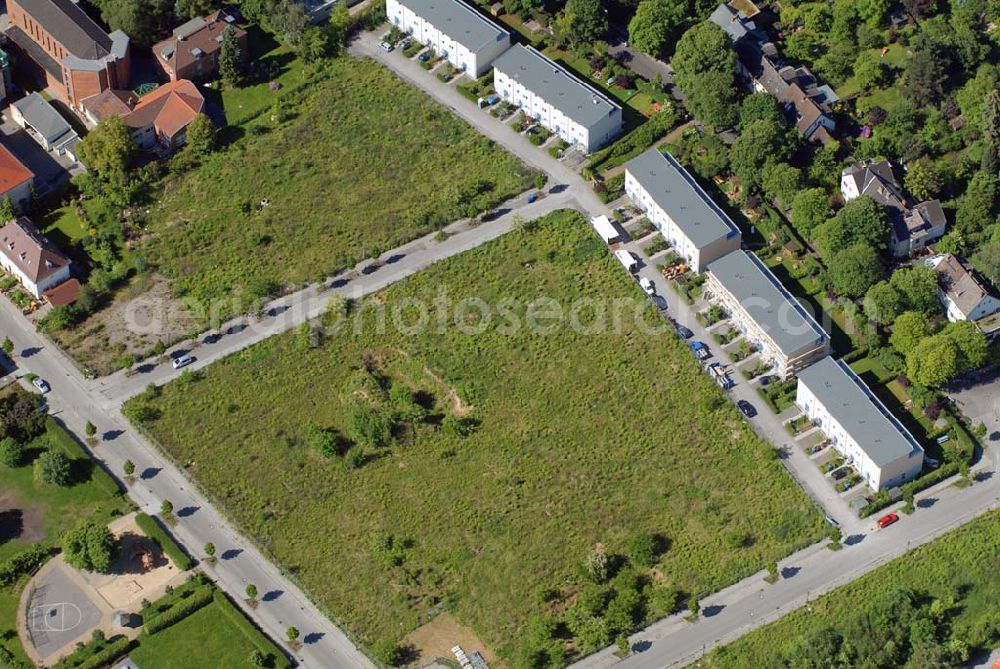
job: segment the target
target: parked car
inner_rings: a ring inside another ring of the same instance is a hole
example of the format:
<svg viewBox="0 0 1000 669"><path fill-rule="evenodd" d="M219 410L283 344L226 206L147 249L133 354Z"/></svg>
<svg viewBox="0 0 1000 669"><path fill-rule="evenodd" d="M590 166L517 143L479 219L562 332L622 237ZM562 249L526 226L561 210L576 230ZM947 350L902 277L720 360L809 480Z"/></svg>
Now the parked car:
<svg viewBox="0 0 1000 669"><path fill-rule="evenodd" d="M845 492L851 488L853 484L851 480L846 480L841 483L837 486L840 492Z"/></svg>
<svg viewBox="0 0 1000 669"><path fill-rule="evenodd" d="M647 295L654 295L656 291L655 287L652 281L649 278L643 277L639 279L639 285Z"/></svg>
<svg viewBox="0 0 1000 669"><path fill-rule="evenodd" d="M690 348L700 360L705 360L712 356L707 346L702 341L695 340L690 343Z"/></svg>
<svg viewBox="0 0 1000 669"><path fill-rule="evenodd" d="M666 311L668 308L668 304L666 299L659 295L653 294L651 297L652 302L657 309L661 311Z"/></svg>
<svg viewBox="0 0 1000 669"><path fill-rule="evenodd" d="M51 389L49 385L45 380L40 377L36 377L31 380L32 385L36 388L43 394L48 393Z"/></svg>
<svg viewBox="0 0 1000 669"><path fill-rule="evenodd" d="M177 370L194 362L194 358L188 354L183 354L178 357L173 359L172 364L173 369Z"/></svg>
<svg viewBox="0 0 1000 669"><path fill-rule="evenodd" d="M768 375L762 375L759 379L759 384L762 386L766 386L770 383L771 379L772 378Z"/></svg>
<svg viewBox="0 0 1000 669"><path fill-rule="evenodd" d="M830 476L835 480L840 480L847 476L850 470L846 467L841 468L836 470Z"/></svg>
<svg viewBox="0 0 1000 669"><path fill-rule="evenodd" d="M411 46L412 42L409 38L405 38L398 44L398 48L402 49L403 50L407 49Z"/></svg>
<svg viewBox="0 0 1000 669"><path fill-rule="evenodd" d="M418 57L418 61L425 62L429 61L430 57L430 53L426 51L422 52Z"/></svg>
<svg viewBox="0 0 1000 669"><path fill-rule="evenodd" d="M924 462L927 466L927 467L931 469L935 469L940 466L940 461L924 456Z"/></svg>
<svg viewBox="0 0 1000 669"><path fill-rule="evenodd" d="M751 418L757 415L756 409L748 401L744 400L739 400L736 405L746 418Z"/></svg>
<svg viewBox="0 0 1000 669"><path fill-rule="evenodd" d="M894 513L890 513L878 519L877 525L881 530L893 524L899 520L898 515Z"/></svg>
<svg viewBox="0 0 1000 669"><path fill-rule="evenodd" d="M390 42L384 40L379 43L379 47L385 51L389 52L393 51L394 47Z"/></svg>
<svg viewBox="0 0 1000 669"><path fill-rule="evenodd" d="M684 326L679 324L675 324L675 330L679 336L683 339L690 339L694 334L690 329Z"/></svg>

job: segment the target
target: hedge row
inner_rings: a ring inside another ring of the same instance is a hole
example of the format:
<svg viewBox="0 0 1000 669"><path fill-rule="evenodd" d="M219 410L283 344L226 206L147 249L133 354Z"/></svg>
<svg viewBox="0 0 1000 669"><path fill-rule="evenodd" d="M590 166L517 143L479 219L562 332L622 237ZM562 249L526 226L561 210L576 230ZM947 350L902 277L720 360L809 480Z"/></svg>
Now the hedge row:
<svg viewBox="0 0 1000 669"><path fill-rule="evenodd" d="M678 114L672 110L664 110L650 116L647 121L609 146L595 153L592 157L587 166L590 170L609 169L624 163L643 152L668 133L676 126L679 119Z"/></svg>
<svg viewBox="0 0 1000 669"><path fill-rule="evenodd" d="M186 571L194 567L194 562L184 551L181 547L161 526L154 518L144 513L138 513L135 519L138 527L146 536L156 543L166 556L182 571Z"/></svg>
<svg viewBox="0 0 1000 669"><path fill-rule="evenodd" d="M0 646L0 669L28 669L30 666L17 659L9 649L3 646Z"/></svg>
<svg viewBox="0 0 1000 669"><path fill-rule="evenodd" d="M905 484L900 487L904 495L908 492L915 494L932 486L958 473L960 468L959 463L953 462L941 466L936 470ZM891 505L893 501L889 498L887 490L882 489L873 497L872 501L860 510L859 517L864 518Z"/></svg>
<svg viewBox="0 0 1000 669"><path fill-rule="evenodd" d="M194 591L192 595L175 603L170 609L162 614L144 622L144 632L150 636L179 622L201 608L212 602L214 587L205 587Z"/></svg>
<svg viewBox="0 0 1000 669"><path fill-rule="evenodd" d="M120 636L101 649L86 657L81 657L87 652L86 648L76 652L55 665L56 669L96 669L107 666L116 659L125 655L132 649L136 642L124 636Z"/></svg>
<svg viewBox="0 0 1000 669"><path fill-rule="evenodd" d="M66 431L55 419L49 416L46 421L47 433L53 443L57 445L72 459L91 459L90 455L71 434ZM95 463L91 476L91 481L106 493L112 496L122 495L123 491L115 479Z"/></svg>
<svg viewBox="0 0 1000 669"><path fill-rule="evenodd" d="M214 593L214 601L231 623L241 631L254 646L258 650L264 655L274 657L274 669L291 669L292 663L285 655L282 649L273 642L260 630L254 624L232 601L221 589L216 589Z"/></svg>
<svg viewBox="0 0 1000 669"><path fill-rule="evenodd" d="M34 544L12 556L0 564L0 586L10 585L23 575L29 573L43 563L49 557L49 550L40 544Z"/></svg>

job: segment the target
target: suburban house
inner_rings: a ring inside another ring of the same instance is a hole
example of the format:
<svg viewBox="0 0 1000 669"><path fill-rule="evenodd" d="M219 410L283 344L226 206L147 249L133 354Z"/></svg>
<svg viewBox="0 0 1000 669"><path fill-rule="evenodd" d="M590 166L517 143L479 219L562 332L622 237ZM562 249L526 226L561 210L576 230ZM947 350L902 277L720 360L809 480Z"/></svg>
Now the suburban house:
<svg viewBox="0 0 1000 669"><path fill-rule="evenodd" d="M186 143L186 129L196 116L204 110L205 104L204 98L196 86L189 80L179 80L162 85L138 99L128 91L109 90L83 101L83 109L87 118L95 124L112 116L120 116L126 125L132 128L134 140L144 151L156 148L172 152Z"/></svg>
<svg viewBox="0 0 1000 669"><path fill-rule="evenodd" d="M12 104L10 108L13 120L22 128L28 131L38 143L46 149L61 155L68 152L72 155L72 148L79 140L78 136L66 119L47 101L38 93L32 93Z"/></svg>
<svg viewBox="0 0 1000 669"><path fill-rule="evenodd" d="M37 299L41 299L44 292L70 280L70 261L41 235L29 219L22 217L7 222L0 229L0 266L17 279L25 289Z"/></svg>
<svg viewBox="0 0 1000 669"><path fill-rule="evenodd" d="M34 180L34 173L28 168L5 146L0 143L0 199L9 198L16 208L23 209L31 199Z"/></svg>
<svg viewBox="0 0 1000 669"><path fill-rule="evenodd" d="M740 248L741 234L736 225L671 154L652 148L625 164L625 192L637 206L644 210L648 218L660 231L676 252L683 257L695 272L700 272L711 262Z"/></svg>
<svg viewBox="0 0 1000 669"><path fill-rule="evenodd" d="M776 46L769 38L766 32L758 27L749 15L729 4L719 4L708 19L722 29L730 38L737 56L738 73L752 91L769 93L780 103L798 130L808 141L826 144L832 140L835 129L831 105L840 99L829 86L820 83L807 67L786 64Z"/></svg>
<svg viewBox="0 0 1000 669"><path fill-rule="evenodd" d="M921 471L924 452L915 439L845 362L828 356L799 372L796 396L796 403L809 419L820 428L849 464L857 470L870 488L876 491L884 488L897 486L917 476Z"/></svg>
<svg viewBox="0 0 1000 669"><path fill-rule="evenodd" d="M43 75L48 88L73 107L79 108L79 102L106 89L128 87L131 73L131 63L128 36L118 29L109 35L99 26L72 0L7 0L8 26L5 34L26 58L37 66L36 74Z"/></svg>
<svg viewBox="0 0 1000 669"><path fill-rule="evenodd" d="M171 36L153 45L152 50L157 67L168 80L173 81L181 79L198 80L214 79L218 72L218 61L223 39L223 34L227 28L232 28L244 54L248 54L248 41L247 32L236 24L236 18L222 9L204 17L196 17L176 28Z"/></svg>
<svg viewBox="0 0 1000 669"><path fill-rule="evenodd" d="M386 10L389 21L400 30L427 45L458 69L478 78L488 71L494 59L511 47L511 36L509 31L501 27L460 0L386 0Z"/></svg>
<svg viewBox="0 0 1000 669"><path fill-rule="evenodd" d="M868 196L887 209L891 225L890 246L894 256L905 257L920 251L944 235L946 226L946 219L939 200L931 200L914 204L904 191L895 176L891 163L884 160L863 162L843 169L841 179L841 191L846 202L861 196Z"/></svg>
<svg viewBox="0 0 1000 669"><path fill-rule="evenodd" d="M520 107L528 117L533 119L571 144L579 144L589 153L605 145L622 133L623 126L622 107L530 46L515 45L494 60L494 87L501 98Z"/></svg>
<svg viewBox="0 0 1000 669"><path fill-rule="evenodd" d="M1000 331L1000 299L990 293L965 265L954 254L943 254L930 258L925 262L936 272L938 284L938 296L944 307L949 321L954 322L965 320L974 322L987 337L993 339Z"/></svg>
<svg viewBox="0 0 1000 669"><path fill-rule="evenodd" d="M761 360L773 364L774 373L782 379L788 379L829 353L830 337L793 295L787 291L769 269L755 254L741 250L736 250L711 262L707 269L706 292L710 294L710 298L729 313L733 323L749 342L758 348Z"/></svg>

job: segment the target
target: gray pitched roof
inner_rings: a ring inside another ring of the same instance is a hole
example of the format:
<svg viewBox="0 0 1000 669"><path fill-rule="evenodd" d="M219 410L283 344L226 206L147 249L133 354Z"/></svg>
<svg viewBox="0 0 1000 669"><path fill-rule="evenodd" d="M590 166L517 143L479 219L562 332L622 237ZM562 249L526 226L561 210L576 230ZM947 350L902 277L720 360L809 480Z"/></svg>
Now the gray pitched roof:
<svg viewBox="0 0 1000 669"><path fill-rule="evenodd" d="M769 269L753 253L736 250L710 263L707 269L743 307L758 326L767 333L781 352L789 356L809 347L821 344L829 339L827 334L798 301L786 290Z"/></svg>
<svg viewBox="0 0 1000 669"><path fill-rule="evenodd" d="M726 4L719 4L711 14L709 20L723 30L730 38L734 43L738 41L748 34L748 30L738 12Z"/></svg>
<svg viewBox="0 0 1000 669"><path fill-rule="evenodd" d="M577 123L589 127L608 115L621 112L620 106L588 84L578 79L562 67L533 48L520 45L515 45L499 56L493 63L496 70L502 72L520 83Z"/></svg>
<svg viewBox="0 0 1000 669"><path fill-rule="evenodd" d="M45 139L50 144L54 143L67 134L73 132L69 123L38 92L30 94L13 104L19 111L29 126Z"/></svg>
<svg viewBox="0 0 1000 669"><path fill-rule="evenodd" d="M922 450L914 438L850 368L845 362L827 356L799 373L798 378L809 390L877 466L881 466L906 456L916 450Z"/></svg>
<svg viewBox="0 0 1000 669"><path fill-rule="evenodd" d="M85 59L100 59L110 54L112 49L112 38L92 20L80 7L70 0L19 0L19 3L26 12L73 55Z"/></svg>
<svg viewBox="0 0 1000 669"><path fill-rule="evenodd" d="M695 246L700 248L718 239L740 234L738 228L724 211L715 204L694 179L669 153L664 154L654 147L626 163L626 168L658 205L668 215Z"/></svg>
<svg viewBox="0 0 1000 669"><path fill-rule="evenodd" d="M508 30L502 28L460 0L399 0L401 4L429 22L441 32L473 52L511 35Z"/></svg>

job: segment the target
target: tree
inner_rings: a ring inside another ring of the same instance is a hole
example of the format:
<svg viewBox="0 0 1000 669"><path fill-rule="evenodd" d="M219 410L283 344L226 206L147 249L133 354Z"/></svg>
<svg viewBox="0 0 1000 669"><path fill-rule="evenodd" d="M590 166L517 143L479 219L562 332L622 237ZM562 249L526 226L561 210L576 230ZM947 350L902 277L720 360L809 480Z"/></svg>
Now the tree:
<svg viewBox="0 0 1000 669"><path fill-rule="evenodd" d="M216 548L212 542L205 543L204 550L205 554L210 558L214 558L216 554Z"/></svg>
<svg viewBox="0 0 1000 669"><path fill-rule="evenodd" d="M983 115L988 95L1000 86L1000 67L991 63L983 63L977 70L975 76L969 79L955 95L955 100L968 125L982 132L986 129L983 123Z"/></svg>
<svg viewBox="0 0 1000 669"><path fill-rule="evenodd" d="M123 464L123 472L126 477L132 477L135 472L135 464L130 460L126 460Z"/></svg>
<svg viewBox="0 0 1000 669"><path fill-rule="evenodd" d="M246 594L248 599L253 600L257 599L258 591L257 587L253 584L248 584L246 587Z"/></svg>
<svg viewBox="0 0 1000 669"><path fill-rule="evenodd" d="M700 612L700 604L696 596L691 595L689 599L688 604L689 611L692 617L697 618Z"/></svg>
<svg viewBox="0 0 1000 669"><path fill-rule="evenodd" d="M955 219L955 230L959 233L965 235L975 234L984 231L995 221L998 196L1000 196L1000 180L995 173L980 171L973 175L963 196L959 199Z"/></svg>
<svg viewBox="0 0 1000 669"><path fill-rule="evenodd" d="M674 0L641 0L633 17L628 25L629 41L633 47L654 57L660 57L672 41L676 32L686 19L686 3L678 2Z"/></svg>
<svg viewBox="0 0 1000 669"><path fill-rule="evenodd" d="M731 148L730 155L732 169L741 180L746 188L753 189L761 185L765 166L770 161L781 154L780 148L784 134L783 128L775 122L766 120L758 120L750 123L736 140Z"/></svg>
<svg viewBox="0 0 1000 669"><path fill-rule="evenodd" d="M61 544L62 551L67 564L77 569L101 572L106 572L110 567L118 551L119 545L117 540L111 532L105 525L92 521L87 521L78 525L63 536Z"/></svg>
<svg viewBox="0 0 1000 669"><path fill-rule="evenodd" d="M780 574L777 562L778 561L772 560L768 562L767 567L769 578L772 582L776 581L780 578Z"/></svg>
<svg viewBox="0 0 1000 669"><path fill-rule="evenodd" d="M362 447L373 448L380 448L388 444L392 436L392 424L385 412L369 406L356 406L351 415L351 436L354 442Z"/></svg>
<svg viewBox="0 0 1000 669"><path fill-rule="evenodd" d="M387 666L394 667L400 666L403 662L405 655L402 648L397 643L387 639L381 639L372 646L373 654L378 661Z"/></svg>
<svg viewBox="0 0 1000 669"><path fill-rule="evenodd" d="M139 150L129 129L120 117L112 116L102 121L84 137L77 148L81 162L105 178L123 174Z"/></svg>
<svg viewBox="0 0 1000 669"><path fill-rule="evenodd" d="M982 114L982 124L984 135L988 143L983 160L983 170L995 175L1000 165L1000 90L994 89L988 93L985 99Z"/></svg>
<svg viewBox="0 0 1000 669"><path fill-rule="evenodd" d="M160 516L168 516L173 513L174 507L171 501L164 499L161 505L160 512Z"/></svg>
<svg viewBox="0 0 1000 669"><path fill-rule="evenodd" d="M942 333L922 339L906 357L907 363L907 375L914 382L927 387L938 387L955 377L960 370L959 361L960 352L957 345L953 339Z"/></svg>
<svg viewBox="0 0 1000 669"><path fill-rule="evenodd" d="M881 57L878 53L870 51L862 51L855 60L854 65L854 72L858 85L863 89L868 90L880 86L885 82L886 76L888 71L883 62Z"/></svg>
<svg viewBox="0 0 1000 669"><path fill-rule="evenodd" d="M838 294L853 297L858 297L864 295L868 289L878 282L882 276L882 269L881 260L873 248L860 242L835 253L830 263L830 275L834 289Z"/></svg>
<svg viewBox="0 0 1000 669"><path fill-rule="evenodd" d="M63 452L55 450L47 450L41 454L35 463L35 477L46 483L65 487L72 483L72 468L70 459Z"/></svg>
<svg viewBox="0 0 1000 669"><path fill-rule="evenodd" d="M215 147L216 131L214 125L209 117L202 113L198 113L189 125L186 132L186 147L189 152L198 157L204 156L212 151Z"/></svg>
<svg viewBox="0 0 1000 669"><path fill-rule="evenodd" d="M926 158L922 158L908 165L908 171L904 180L906 188L914 197L921 201L931 199L939 192L942 186L942 178L935 164Z"/></svg>
<svg viewBox="0 0 1000 669"><path fill-rule="evenodd" d="M4 196L0 202L0 222L6 222L15 219L17 216L17 210L9 196Z"/></svg>
<svg viewBox="0 0 1000 669"><path fill-rule="evenodd" d="M85 432L86 436L91 437L95 436L97 429L95 425L91 421L87 421L85 428Z"/></svg>
<svg viewBox="0 0 1000 669"><path fill-rule="evenodd" d="M617 636L615 641L619 656L624 657L630 654L631 648L627 635L622 633Z"/></svg>
<svg viewBox="0 0 1000 669"><path fill-rule="evenodd" d="M596 583L602 583L608 580L610 567L610 558L602 547L597 547L588 556L585 562L585 567L588 574L592 581Z"/></svg>
<svg viewBox="0 0 1000 669"><path fill-rule="evenodd" d="M249 658L250 665L254 667L267 667L269 663L268 657L259 649L255 649L251 651Z"/></svg>
<svg viewBox="0 0 1000 669"><path fill-rule="evenodd" d="M905 309L905 300L898 290L887 281L881 281L869 289L865 295L864 304L864 312L870 321L883 325L891 324Z"/></svg>
<svg viewBox="0 0 1000 669"><path fill-rule="evenodd" d="M739 120L739 131L744 131L753 121L770 121L780 126L783 122L776 100L770 93L755 93L743 99L740 105Z"/></svg>
<svg viewBox="0 0 1000 669"><path fill-rule="evenodd" d="M736 123L737 99L735 65L735 56L728 36L716 25L707 21L695 25L684 33L678 42L671 63L676 73L675 80L679 89L688 97L688 102L694 115L707 124L716 127L727 127Z"/></svg>
<svg viewBox="0 0 1000 669"><path fill-rule="evenodd" d="M911 267L901 268L895 271L890 278L890 284L902 295L904 310L919 311L926 313L936 312L941 308L937 296L938 287L936 274L934 270L924 265L916 265Z"/></svg>
<svg viewBox="0 0 1000 669"><path fill-rule="evenodd" d="M0 463L11 468L23 465L26 457L26 448L24 444L10 436L0 439Z"/></svg>
<svg viewBox="0 0 1000 669"><path fill-rule="evenodd" d="M872 29L878 29L882 24L885 18L889 5L889 0L857 0L856 6L860 18Z"/></svg>
<svg viewBox="0 0 1000 669"><path fill-rule="evenodd" d="M101 18L114 30L121 30L128 35L133 43L149 47L157 37L165 33L173 19L174 0L103 0L100 2Z"/></svg>
<svg viewBox="0 0 1000 669"><path fill-rule="evenodd" d="M14 345L12 341L9 337L5 336L3 340L0 344L0 350L9 357L13 353L14 349Z"/></svg>
<svg viewBox="0 0 1000 669"><path fill-rule="evenodd" d="M827 221L830 211L829 198L826 192L821 188L813 188L800 191L793 197L791 219L796 230L806 238L811 238L814 230Z"/></svg>
<svg viewBox="0 0 1000 669"><path fill-rule="evenodd" d="M937 0L903 0L902 4L907 13L915 20L918 21L933 14L936 10Z"/></svg>
<svg viewBox="0 0 1000 669"><path fill-rule="evenodd" d="M299 630L296 627L292 626L286 630L286 635L289 641L294 642L299 638L300 634Z"/></svg>
<svg viewBox="0 0 1000 669"><path fill-rule="evenodd" d="M989 346L985 336L973 322L966 320L948 324L942 333L952 339L958 348L959 358L958 362L960 371L966 371L979 368L986 363L989 357Z"/></svg>
<svg viewBox="0 0 1000 669"><path fill-rule="evenodd" d="M800 185L801 179L801 174L799 170L786 163L780 162L770 162L765 167L762 174L762 188L767 197L784 209L791 205Z"/></svg>
<svg viewBox="0 0 1000 669"><path fill-rule="evenodd" d="M898 315L893 324L893 330L889 340L891 345L895 348L897 352L905 356L915 349L919 342L926 338L930 331L930 324L926 314L920 312L908 311Z"/></svg>
<svg viewBox="0 0 1000 669"><path fill-rule="evenodd" d="M884 208L869 197L862 196L848 202L846 206L839 211L835 217L817 228L815 236L817 243L825 255L829 256L838 250L856 244L863 244L880 251L886 248L889 228L888 218Z"/></svg>
<svg viewBox="0 0 1000 669"><path fill-rule="evenodd" d="M935 103L943 96L949 67L947 59L930 39L920 34L912 44L913 56L907 61L902 81L902 92L917 108Z"/></svg>
<svg viewBox="0 0 1000 669"><path fill-rule="evenodd" d="M629 559L633 566L640 568L650 568L656 563L657 557L657 551L656 540L651 534L645 533L639 533L633 537L630 543L629 550Z"/></svg>
<svg viewBox="0 0 1000 669"><path fill-rule="evenodd" d="M218 0L176 0L175 6L177 15L180 17L192 18L204 16L213 10L218 8L222 3Z"/></svg>
<svg viewBox="0 0 1000 669"><path fill-rule="evenodd" d="M599 0L568 0L557 24L561 37L574 44L592 42L600 38L607 30L607 16Z"/></svg>
<svg viewBox="0 0 1000 669"><path fill-rule="evenodd" d="M227 86L236 87L241 83L243 75L244 57L243 51L233 26L229 25L224 30L218 60L219 75Z"/></svg>

